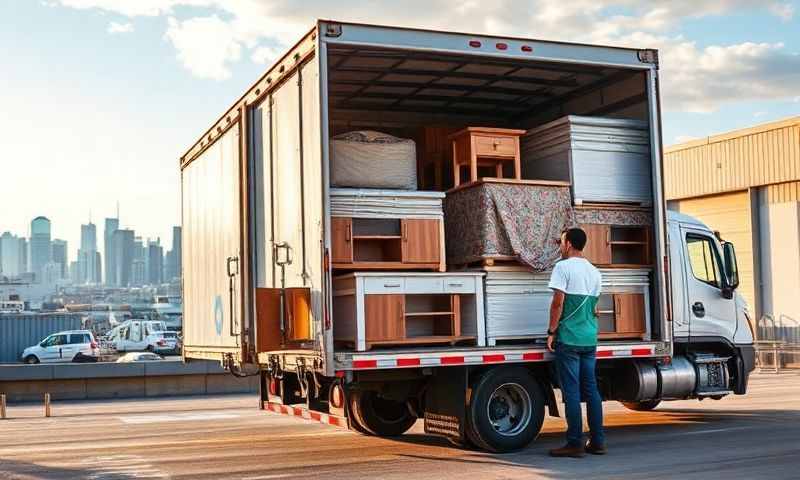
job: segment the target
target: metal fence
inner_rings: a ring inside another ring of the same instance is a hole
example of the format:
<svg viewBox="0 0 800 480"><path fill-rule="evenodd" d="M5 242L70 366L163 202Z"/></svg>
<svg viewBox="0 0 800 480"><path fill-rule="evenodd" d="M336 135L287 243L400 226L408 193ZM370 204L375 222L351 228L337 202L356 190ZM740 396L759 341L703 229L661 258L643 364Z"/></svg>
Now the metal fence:
<svg viewBox="0 0 800 480"><path fill-rule="evenodd" d="M757 364L762 370L778 372L783 368L800 368L800 322L786 315L780 315L777 319L771 315L765 314L758 322L757 326L756 357Z"/></svg>
<svg viewBox="0 0 800 480"><path fill-rule="evenodd" d="M60 331L80 329L82 315L75 313L50 313L46 314L34 313L7 314L3 313L0 317L0 363L11 363L20 361L20 355L24 349L41 341L50 334Z"/></svg>

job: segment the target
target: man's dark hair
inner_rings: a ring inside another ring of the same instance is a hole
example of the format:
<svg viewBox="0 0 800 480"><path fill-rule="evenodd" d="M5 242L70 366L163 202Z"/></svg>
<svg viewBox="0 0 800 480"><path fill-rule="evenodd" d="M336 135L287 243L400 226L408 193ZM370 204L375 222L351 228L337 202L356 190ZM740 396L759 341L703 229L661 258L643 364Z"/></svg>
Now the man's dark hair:
<svg viewBox="0 0 800 480"><path fill-rule="evenodd" d="M587 242L587 236L585 232L580 228L571 228L566 230L565 234L565 238L576 250L581 251L583 250Z"/></svg>

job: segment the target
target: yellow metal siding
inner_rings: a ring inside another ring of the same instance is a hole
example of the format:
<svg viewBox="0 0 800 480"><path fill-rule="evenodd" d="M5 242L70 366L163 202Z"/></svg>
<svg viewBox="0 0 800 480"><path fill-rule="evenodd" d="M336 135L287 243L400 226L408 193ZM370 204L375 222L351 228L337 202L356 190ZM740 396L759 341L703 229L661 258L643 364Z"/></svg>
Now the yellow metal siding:
<svg viewBox="0 0 800 480"><path fill-rule="evenodd" d="M800 201L800 181L775 184L765 187L765 195L763 203L770 204L774 204L795 201Z"/></svg>
<svg viewBox="0 0 800 480"><path fill-rule="evenodd" d="M752 187L800 180L800 116L791 119L698 140L667 148L664 155L665 167L665 195L668 200L679 199L743 190Z"/></svg>
<svg viewBox="0 0 800 480"><path fill-rule="evenodd" d="M700 220L713 230L719 231L722 238L733 243L736 249L738 263L740 271L740 282L739 291L747 301L751 308L755 306L754 268L752 234L752 225L749 195L747 191L739 192L678 201L679 212L690 215Z"/></svg>

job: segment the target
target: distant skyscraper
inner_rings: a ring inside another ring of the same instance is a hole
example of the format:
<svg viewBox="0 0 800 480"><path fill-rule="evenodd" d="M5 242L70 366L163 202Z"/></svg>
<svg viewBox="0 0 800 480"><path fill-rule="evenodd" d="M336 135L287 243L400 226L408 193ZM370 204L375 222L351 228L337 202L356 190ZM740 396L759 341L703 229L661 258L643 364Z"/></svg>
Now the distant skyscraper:
<svg viewBox="0 0 800 480"><path fill-rule="evenodd" d="M78 283L92 283L90 284L100 283L101 279L98 275L101 269L99 264L100 260L97 250L97 245L96 226L91 222L81 226L81 247L78 252L78 264L79 274Z"/></svg>
<svg viewBox="0 0 800 480"><path fill-rule="evenodd" d="M52 261L61 265L60 272L60 278L67 278L69 266L68 261L68 250L67 248L68 244L66 240L54 239L52 242Z"/></svg>
<svg viewBox="0 0 800 480"><path fill-rule="evenodd" d="M163 248L160 244L160 238L155 241L148 241L146 250L147 274L147 283L151 285L157 285L162 283L163 279Z"/></svg>
<svg viewBox="0 0 800 480"><path fill-rule="evenodd" d="M45 216L40 216L33 219L31 223L30 258L31 271L35 274L36 281L41 282L44 265L51 261L51 223Z"/></svg>
<svg viewBox="0 0 800 480"><path fill-rule="evenodd" d="M20 259L19 270L20 274L30 271L28 259L29 259L29 244L28 240L24 236L19 238Z"/></svg>
<svg viewBox="0 0 800 480"><path fill-rule="evenodd" d="M111 285L113 284L116 276L116 268L115 257L112 253L114 249L113 246L113 236L115 231L119 229L119 218L105 218L104 241L104 251L105 261L104 280L106 284Z"/></svg>
<svg viewBox="0 0 800 480"><path fill-rule="evenodd" d="M129 286L132 282L132 274L135 249L134 244L135 234L133 230L123 229L119 229L114 232L112 240L114 260L116 267L116 275L113 284L117 286Z"/></svg>
<svg viewBox="0 0 800 480"><path fill-rule="evenodd" d="M180 277L182 268L181 251L182 231L180 226L173 226L172 249L166 254L165 276L164 281L170 281Z"/></svg>
<svg viewBox="0 0 800 480"><path fill-rule="evenodd" d="M16 277L23 272L21 268L23 259L21 249L23 245L19 238L9 232L4 232L0 237L0 275L8 277Z"/></svg>

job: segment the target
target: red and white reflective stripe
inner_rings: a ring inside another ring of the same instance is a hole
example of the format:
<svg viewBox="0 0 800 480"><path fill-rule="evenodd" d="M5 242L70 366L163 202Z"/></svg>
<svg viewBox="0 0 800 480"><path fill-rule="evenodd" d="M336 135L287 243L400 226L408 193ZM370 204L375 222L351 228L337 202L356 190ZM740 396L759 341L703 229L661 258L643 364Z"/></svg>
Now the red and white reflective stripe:
<svg viewBox="0 0 800 480"><path fill-rule="evenodd" d="M347 421L345 417L327 414L315 411L302 407L284 405L272 402L264 402L265 409L274 413L297 417L307 420L315 421L320 423L344 428L348 428Z"/></svg>
<svg viewBox="0 0 800 480"><path fill-rule="evenodd" d="M463 365L475 365L522 362L534 362L552 360L553 354L544 350L531 350L533 351L497 352L475 352L445 355L407 356L355 356L352 360L352 370L427 367ZM601 347L597 348L597 358L615 358L648 357L654 355L654 349L652 345L636 347L621 347L617 346Z"/></svg>

